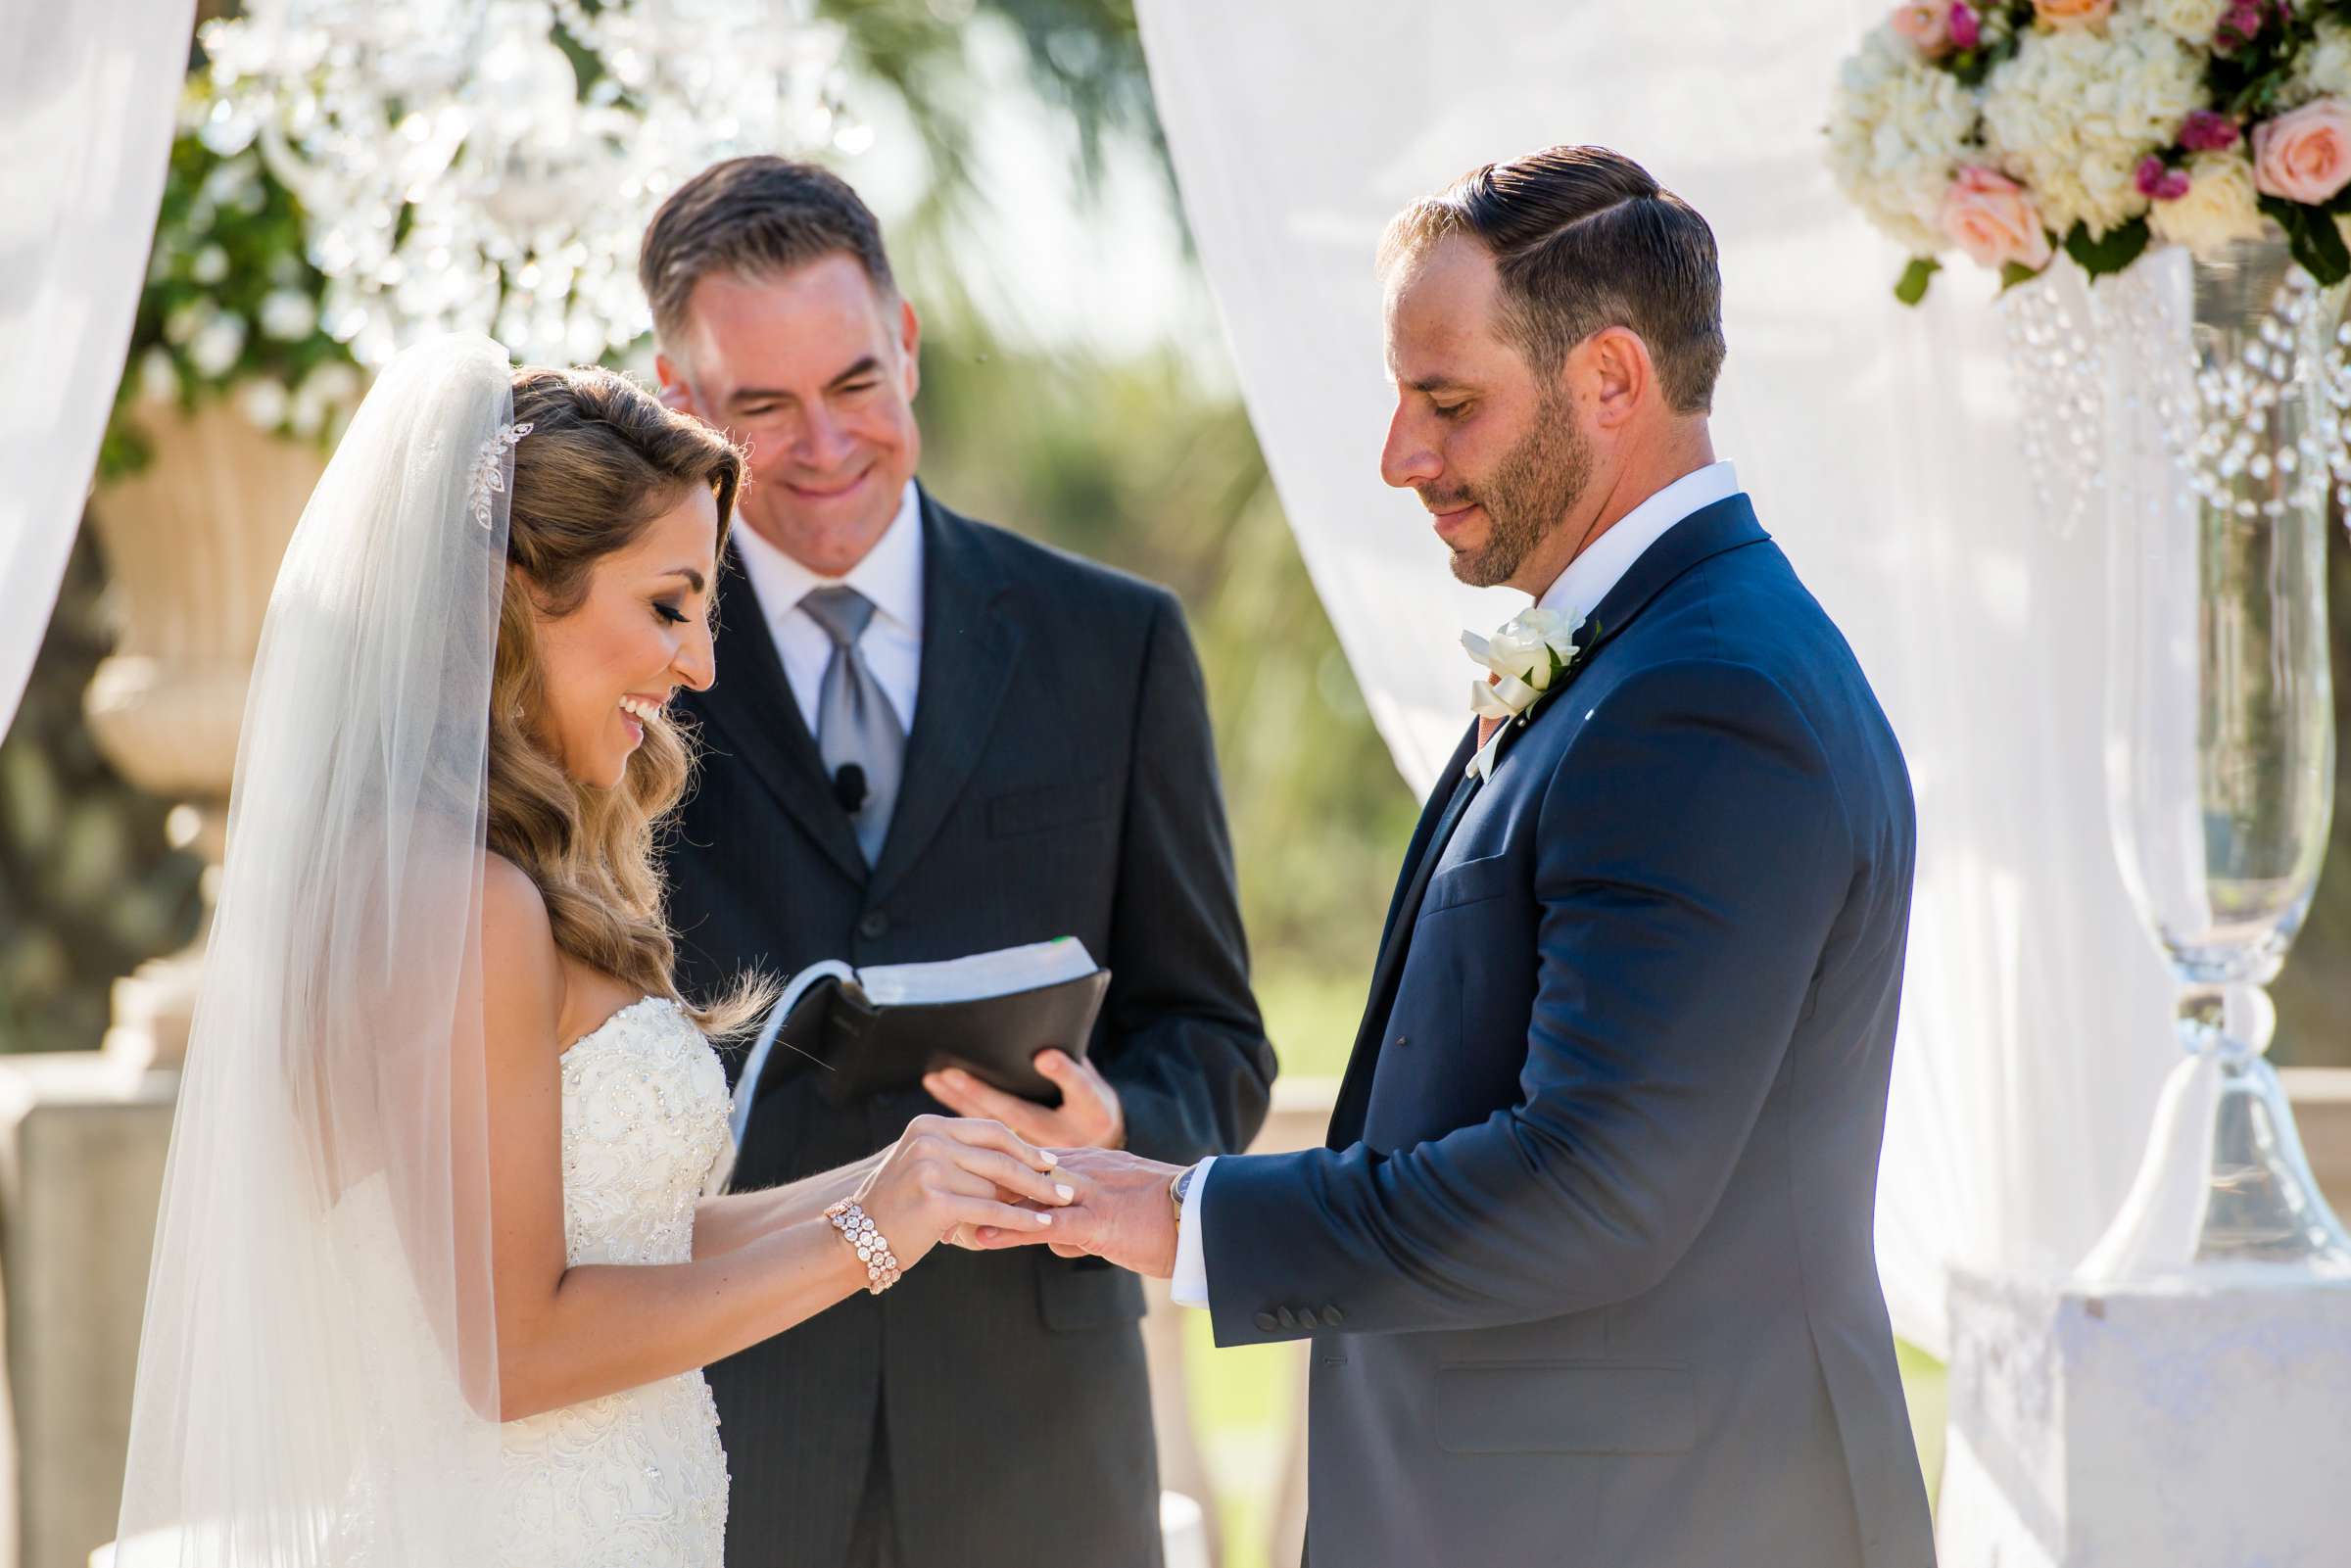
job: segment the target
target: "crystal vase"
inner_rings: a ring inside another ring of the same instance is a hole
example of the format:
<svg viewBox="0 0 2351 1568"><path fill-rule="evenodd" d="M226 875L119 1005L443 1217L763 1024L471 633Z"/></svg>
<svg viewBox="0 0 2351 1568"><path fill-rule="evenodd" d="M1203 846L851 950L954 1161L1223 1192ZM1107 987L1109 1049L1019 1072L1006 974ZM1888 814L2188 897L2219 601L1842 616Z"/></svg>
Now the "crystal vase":
<svg viewBox="0 0 2351 1568"><path fill-rule="evenodd" d="M2148 1146L2129 1197L2079 1271L2088 1281L2149 1280L2190 1273L2279 1281L2351 1274L2351 1238L2318 1192L2268 1052L2277 1019L2265 987L2277 974L2309 908L2330 829L2335 747L2326 595L2328 469L2342 446L2341 291L2320 290L2275 239L2242 242L2211 260L2161 250L2096 290L2091 310L2105 374L2103 474L2112 566L2105 750L2114 840L2129 891L2179 985L2178 1041L2184 1055L2165 1083Z"/></svg>

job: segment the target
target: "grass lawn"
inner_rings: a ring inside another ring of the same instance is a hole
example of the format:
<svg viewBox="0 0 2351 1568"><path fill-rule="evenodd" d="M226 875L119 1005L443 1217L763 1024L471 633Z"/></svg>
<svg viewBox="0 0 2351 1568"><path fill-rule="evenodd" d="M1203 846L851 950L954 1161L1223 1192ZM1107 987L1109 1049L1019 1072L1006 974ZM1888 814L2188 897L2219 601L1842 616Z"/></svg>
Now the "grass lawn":
<svg viewBox="0 0 2351 1568"><path fill-rule="evenodd" d="M1293 1406L1302 1390L1303 1364L1293 1346L1262 1346L1217 1351L1206 1312L1184 1313L1185 1353L1193 1417L1208 1469L1219 1494L1217 1510L1224 1544L1223 1568L1294 1568L1267 1562L1267 1548L1276 1495L1284 1474ZM1285 1074L1336 1076L1342 1072L1363 999L1361 978L1271 974L1260 978L1258 994ZM1916 1443L1932 1493L1942 1467L1945 1384L1943 1364L1911 1346L1896 1345Z"/></svg>

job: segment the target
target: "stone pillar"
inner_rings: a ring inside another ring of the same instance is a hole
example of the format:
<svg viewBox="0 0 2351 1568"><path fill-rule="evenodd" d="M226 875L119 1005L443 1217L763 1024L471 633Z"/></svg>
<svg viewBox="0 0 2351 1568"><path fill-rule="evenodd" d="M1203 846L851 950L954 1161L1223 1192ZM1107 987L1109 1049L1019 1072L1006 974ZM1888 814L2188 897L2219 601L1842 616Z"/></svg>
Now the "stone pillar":
<svg viewBox="0 0 2351 1568"><path fill-rule="evenodd" d="M0 1057L0 1277L6 1280L5 1336L14 1509L0 1533L0 1563L9 1568L80 1568L94 1546L114 1537L124 1464L133 1380L154 1230L178 1073L146 1069L100 1051Z"/></svg>
<svg viewBox="0 0 2351 1568"><path fill-rule="evenodd" d="M2347 1541L2339 1500L2341 1437L2351 1401L2351 1280L2260 1285L2218 1269L2174 1282L2086 1289L2063 1281L1955 1272L1950 1287L1949 1438L1939 1503L1939 1556L1947 1568L2132 1568L2150 1563L2328 1563L2344 1560ZM2330 1204L2351 1206L2351 1069L2288 1069L2280 1071L2317 1182Z"/></svg>

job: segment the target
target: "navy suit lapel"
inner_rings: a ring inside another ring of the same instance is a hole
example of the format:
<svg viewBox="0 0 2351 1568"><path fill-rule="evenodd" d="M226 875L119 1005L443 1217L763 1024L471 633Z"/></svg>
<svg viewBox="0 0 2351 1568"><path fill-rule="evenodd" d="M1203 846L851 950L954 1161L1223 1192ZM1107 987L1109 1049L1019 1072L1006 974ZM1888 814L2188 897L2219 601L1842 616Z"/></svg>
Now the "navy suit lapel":
<svg viewBox="0 0 2351 1568"><path fill-rule="evenodd" d="M1334 1108L1326 1142L1334 1149L1360 1142L1387 1020L1422 897L1456 827L1481 784L1463 771L1475 751L1476 727L1473 723L1430 796L1406 856L1383 934L1367 1006ZM1699 510L1667 530L1620 578L1575 637L1582 651L1533 712L1511 723L1493 760L1496 770L1522 731L1548 712L1588 666L1596 652L1634 620L1667 586L1709 557L1767 539L1742 493Z"/></svg>
<svg viewBox="0 0 2351 1568"><path fill-rule="evenodd" d="M792 694L766 617L747 575L731 553L720 591L719 678L710 689L691 699L712 735L708 750L736 758L757 775L780 805L845 875L862 883L868 871L848 817L836 800L814 739Z"/></svg>
<svg viewBox="0 0 2351 1568"><path fill-rule="evenodd" d="M869 900L883 900L913 867L962 794L979 762L1009 684L1024 637L1002 601L1010 588L974 526L939 506L925 490L920 497L924 533L924 626L915 720L908 737L900 793L869 889Z"/></svg>
<svg viewBox="0 0 2351 1568"><path fill-rule="evenodd" d="M1451 835L1482 783L1463 770L1474 749L1474 725L1428 801L1408 853L1384 929L1365 1012L1334 1105L1326 1141L1331 1148L1344 1148L1359 1140L1386 1020L1417 912L1433 871Z"/></svg>

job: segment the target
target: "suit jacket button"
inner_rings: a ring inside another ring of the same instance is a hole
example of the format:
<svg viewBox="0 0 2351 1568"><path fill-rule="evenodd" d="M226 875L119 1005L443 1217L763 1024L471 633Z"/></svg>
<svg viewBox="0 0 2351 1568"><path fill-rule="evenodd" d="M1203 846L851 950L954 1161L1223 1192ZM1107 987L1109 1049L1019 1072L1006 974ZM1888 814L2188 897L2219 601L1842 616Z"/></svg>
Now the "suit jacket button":
<svg viewBox="0 0 2351 1568"><path fill-rule="evenodd" d="M1284 1307L1277 1309L1275 1315L1281 1327L1285 1328L1293 1328L1298 1326L1296 1317L1288 1307Z"/></svg>
<svg viewBox="0 0 2351 1568"><path fill-rule="evenodd" d="M1301 1308L1297 1314L1299 1325L1311 1331L1320 1327L1314 1311L1310 1308Z"/></svg>
<svg viewBox="0 0 2351 1568"><path fill-rule="evenodd" d="M1256 1315L1254 1320L1256 1325L1261 1331L1270 1333L1274 1331L1279 1325L1276 1318L1271 1312L1261 1312Z"/></svg>
<svg viewBox="0 0 2351 1568"><path fill-rule="evenodd" d="M1321 1318L1324 1325L1330 1327L1338 1327L1344 1320L1343 1313L1334 1306L1326 1306L1321 1311Z"/></svg>
<svg viewBox="0 0 2351 1568"><path fill-rule="evenodd" d="M1409 1047L1409 1038L1403 1035L1399 1035L1395 1040L1394 1044L1400 1048Z"/></svg>
<svg viewBox="0 0 2351 1568"><path fill-rule="evenodd" d="M890 927L890 920L885 911L873 910L865 914L859 922L857 928L859 934L868 939L878 939L886 935Z"/></svg>

